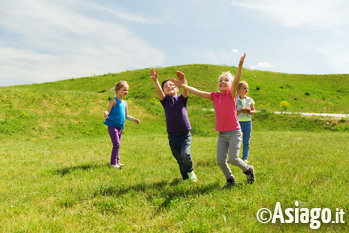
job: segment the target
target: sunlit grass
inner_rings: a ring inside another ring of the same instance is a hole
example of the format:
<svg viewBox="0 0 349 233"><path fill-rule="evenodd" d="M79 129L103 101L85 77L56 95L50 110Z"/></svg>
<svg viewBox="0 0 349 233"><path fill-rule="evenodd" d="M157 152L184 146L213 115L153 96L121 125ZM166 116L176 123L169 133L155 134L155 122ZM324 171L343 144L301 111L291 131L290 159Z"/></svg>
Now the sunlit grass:
<svg viewBox="0 0 349 233"><path fill-rule="evenodd" d="M166 134L155 134L145 135L125 134L122 139L121 160L126 166L120 170L109 167L111 144L108 136L59 139L31 140L19 144L9 139L0 150L0 161L3 166L0 172L0 195L2 204L0 208L1 230L5 232L26 231L92 231L112 232L119 231L192 231L208 232L217 231L285 231L294 232L296 228L301 231L310 231L310 226L293 224L289 225L263 225L257 222L255 215L259 208L266 207L272 208L278 200L284 205L292 207L297 200L303 203L304 207L313 208L343 208L346 213L349 209L347 192L349 165L347 134L343 133L255 132L252 139L250 160L256 169L256 184L248 185L244 174L236 167L231 168L239 183L231 190L222 190L225 180L215 161L216 137L193 137L192 152L195 170L199 179L197 184L182 182L175 160L171 155ZM334 232L344 230L346 225L334 224L325 224L321 229Z"/></svg>
<svg viewBox="0 0 349 233"><path fill-rule="evenodd" d="M311 232L308 224L262 224L257 221L256 214L259 209L265 207L272 209L278 201L284 206L293 207L296 200L305 208L342 208L348 214L348 178L349 170L348 119L305 118L298 115L275 115L270 111L280 111L280 101L288 101L287 111L308 112L329 112L348 113L348 75L297 75L247 70L243 70L243 79L249 82L250 95L256 102L257 110L261 110L253 119L250 159L256 170L256 183L247 186L245 175L237 167L231 167L238 183L232 190L222 190L225 180L216 163L216 149L217 133L214 129L214 112L201 110L213 107L210 101L191 95L188 102L188 110L192 128L192 154L198 183L182 182L178 166L170 151L167 138L164 113L148 75L148 69L48 83L0 88L0 200L0 232ZM128 80L130 89L127 98L129 114L141 120L140 126L127 120L121 143L121 162L126 164L122 170L109 167L111 144L104 121L103 113L114 94L112 88L118 80ZM186 65L174 67L160 68L160 80L173 76L176 70L183 70L192 86L208 91L215 91L218 75L231 67L206 65ZM347 224L322 224L320 232L347 232ZM344 221L348 222L347 214Z"/></svg>

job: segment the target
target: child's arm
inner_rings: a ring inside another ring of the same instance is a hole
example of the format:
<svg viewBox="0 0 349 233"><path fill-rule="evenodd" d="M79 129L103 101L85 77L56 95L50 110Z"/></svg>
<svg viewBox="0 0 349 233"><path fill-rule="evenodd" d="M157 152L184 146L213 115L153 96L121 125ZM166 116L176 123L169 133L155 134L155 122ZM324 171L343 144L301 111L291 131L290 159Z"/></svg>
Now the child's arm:
<svg viewBox="0 0 349 233"><path fill-rule="evenodd" d="M104 112L104 117L106 120L109 116L109 114L112 108L116 103L116 102L115 98L112 98L109 103L109 105L107 109L108 110Z"/></svg>
<svg viewBox="0 0 349 233"><path fill-rule="evenodd" d="M135 122L138 126L140 122L141 121L128 115L128 105L126 105L126 119L134 122Z"/></svg>
<svg viewBox="0 0 349 233"><path fill-rule="evenodd" d="M153 80L155 88L157 92L158 96L161 102L164 99L165 95L158 81L158 70L155 72L153 68L152 68L150 72L150 78Z"/></svg>
<svg viewBox="0 0 349 233"><path fill-rule="evenodd" d="M251 107L249 113L250 114L255 114L256 112L254 105L251 103L250 106Z"/></svg>
<svg viewBox="0 0 349 233"><path fill-rule="evenodd" d="M188 91L199 96L207 99L211 99L211 96L209 92L205 92L197 89L190 86L189 86L182 81L180 80L176 80L175 78L171 78L171 81L174 82L176 86L179 86Z"/></svg>
<svg viewBox="0 0 349 233"><path fill-rule="evenodd" d="M240 60L237 72L233 81L233 84L231 90L232 97L234 98L236 94L238 85L239 83L242 71L242 67L244 62L245 56L246 58L246 53L244 53L244 54L240 59Z"/></svg>
<svg viewBox="0 0 349 233"><path fill-rule="evenodd" d="M237 115L241 114L242 113L246 113L246 111L247 113L246 108L243 108L237 111Z"/></svg>
<svg viewBox="0 0 349 233"><path fill-rule="evenodd" d="M181 80L184 84L188 84L186 79L184 73L180 71L177 71L176 73L178 80ZM183 88L182 92L182 96L185 98L186 98L190 95L189 94L188 90L187 90Z"/></svg>

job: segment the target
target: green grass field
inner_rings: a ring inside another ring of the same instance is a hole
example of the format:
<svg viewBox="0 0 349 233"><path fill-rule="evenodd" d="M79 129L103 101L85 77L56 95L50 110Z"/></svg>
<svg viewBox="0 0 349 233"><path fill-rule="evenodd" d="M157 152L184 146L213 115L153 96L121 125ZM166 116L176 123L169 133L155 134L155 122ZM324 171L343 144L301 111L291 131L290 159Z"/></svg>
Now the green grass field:
<svg viewBox="0 0 349 233"><path fill-rule="evenodd" d="M158 103L152 82L148 77L148 69L57 82L0 88L0 165L0 232L313 232L308 223L258 223L256 215L260 208L273 209L278 201L285 208L295 208L295 201L299 201L299 208L328 208L335 213L337 208L344 210L344 223L323 223L317 232L348 232L349 188L349 134L348 119L336 119L309 117L301 117L297 115L276 115L270 112L282 110L279 102L284 100L290 103L288 111L349 113L348 93L349 75L296 75L244 70L243 79L250 83L250 96L255 99L257 108L262 111L254 117L250 156L251 164L255 166L256 182L252 185L248 185L244 174L236 167L230 166L239 183L231 189L223 190L224 176L215 162L217 134L214 130L214 112L201 110L212 107L210 102L191 95L188 108L192 129L192 153L195 171L198 177L197 184L181 181L178 166L170 151L168 143L162 106ZM142 120L139 126L127 121L122 140L120 155L125 167L120 170L108 166L112 146L106 128L103 124L103 113L108 104L108 99L114 95L111 89L120 78L130 83L130 92L127 98L130 114ZM204 65L160 68L160 79L168 78L178 69L183 70L192 86L215 92L218 75L229 67Z"/></svg>

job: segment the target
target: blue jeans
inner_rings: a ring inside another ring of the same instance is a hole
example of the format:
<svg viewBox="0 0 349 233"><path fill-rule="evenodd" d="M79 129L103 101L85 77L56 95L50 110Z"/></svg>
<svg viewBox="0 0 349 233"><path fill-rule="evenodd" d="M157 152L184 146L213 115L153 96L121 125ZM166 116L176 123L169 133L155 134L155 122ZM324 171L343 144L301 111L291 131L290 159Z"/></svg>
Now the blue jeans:
<svg viewBox="0 0 349 233"><path fill-rule="evenodd" d="M241 121L239 122L243 136L243 154L242 158L243 160L247 160L249 155L249 147L250 139L252 128L252 121L248 121L244 122Z"/></svg>
<svg viewBox="0 0 349 233"><path fill-rule="evenodd" d="M183 180L185 180L189 178L187 173L189 173L193 171L193 165L192 158L190 153L191 143L191 134L188 130L187 132L177 133L168 133L169 144L173 155L177 161Z"/></svg>

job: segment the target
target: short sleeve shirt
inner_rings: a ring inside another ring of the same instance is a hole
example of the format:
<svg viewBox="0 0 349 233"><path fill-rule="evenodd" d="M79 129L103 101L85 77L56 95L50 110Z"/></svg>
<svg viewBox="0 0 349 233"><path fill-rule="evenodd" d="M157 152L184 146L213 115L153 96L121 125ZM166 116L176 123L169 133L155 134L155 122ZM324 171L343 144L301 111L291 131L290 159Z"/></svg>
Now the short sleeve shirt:
<svg viewBox="0 0 349 233"><path fill-rule="evenodd" d="M246 96L246 98L245 99L241 99L240 97L237 98L236 103L236 110L238 111L243 108L247 107L251 108L251 104L255 104L254 100L251 98ZM238 120L244 122L253 120L251 114L245 113L240 113L238 116Z"/></svg>
<svg viewBox="0 0 349 233"><path fill-rule="evenodd" d="M236 112L236 97L233 98L230 90L224 93L216 92L212 92L210 93L213 103L215 111L216 125L216 131L222 132L225 131L230 131L238 129L240 129L240 124L239 126L238 118Z"/></svg>
<svg viewBox="0 0 349 233"><path fill-rule="evenodd" d="M182 132L187 131L191 129L191 127L188 116L187 109L187 104L188 98L184 98L181 93L181 95L177 96L165 96L165 98L161 101L160 101L165 111L167 130L167 132L170 133Z"/></svg>

